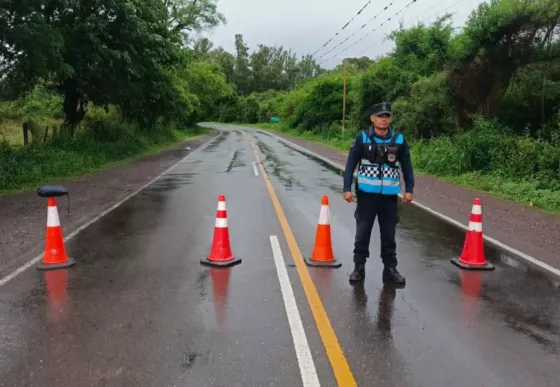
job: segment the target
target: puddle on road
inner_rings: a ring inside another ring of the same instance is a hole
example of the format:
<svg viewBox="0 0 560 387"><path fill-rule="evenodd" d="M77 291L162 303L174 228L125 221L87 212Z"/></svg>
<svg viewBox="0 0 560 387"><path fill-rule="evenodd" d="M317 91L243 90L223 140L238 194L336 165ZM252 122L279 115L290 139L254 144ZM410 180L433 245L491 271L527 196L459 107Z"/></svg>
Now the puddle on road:
<svg viewBox="0 0 560 387"><path fill-rule="evenodd" d="M244 151L243 149L239 149L234 152L231 160L226 168L226 172L230 172L233 168L243 167L247 165L246 164L242 159L243 154L244 156Z"/></svg>
<svg viewBox="0 0 560 387"><path fill-rule="evenodd" d="M334 172L342 178L342 172L338 169L334 167L322 160L313 156L309 155L281 140L276 140L287 149L287 153L291 156L303 155L308 159L322 166L324 170L318 172ZM331 178L321 178L317 177L321 185L322 186L331 190L337 194L342 193L342 184L335 184ZM258 140L257 139L259 147L263 153L269 155L273 152L270 147ZM289 165L289 163L278 162L281 166L278 172L279 173L287 172L281 168L285 165ZM275 161L273 154L270 158ZM297 185L301 187L301 183ZM258 132L256 133L263 134Z"/></svg>
<svg viewBox="0 0 560 387"><path fill-rule="evenodd" d="M188 160L190 161L180 162L179 165L196 165L204 162L202 161L204 160Z"/></svg>
<svg viewBox="0 0 560 387"><path fill-rule="evenodd" d="M560 302L560 281L548 273L486 242L484 244L485 259L496 266L495 270L486 272L460 270L450 263L450 259L455 258L461 254L465 238L465 231L457 228L417 207L400 205L401 222L397 230L399 239L410 246L414 246L417 255L424 266L433 268L439 272L443 279L459 289L464 307L461 311L466 317L475 321L483 314L488 318L495 316L503 322L503 326L523 335L540 346L543 350L556 356L560 355L560 317L557 306Z"/></svg>
<svg viewBox="0 0 560 387"><path fill-rule="evenodd" d="M220 144L226 140L230 134L230 132L226 131L222 131L220 135L209 144L209 146L203 149L203 152L212 152L216 151Z"/></svg>
<svg viewBox="0 0 560 387"><path fill-rule="evenodd" d="M321 159L306 153L297 148L293 146L288 142L284 140L275 138L278 143L279 143L287 149L288 149L288 154L293 156L298 155L302 155L309 160L320 165L324 168L324 171L333 172L337 175L342 179L344 171L336 167L335 167ZM319 179L322 186L330 189L337 194L342 193L342 183L338 184L334 184L331 179ZM353 177L353 185L357 184L356 183L356 179L357 178ZM266 133L267 136L274 137L267 133ZM265 134L260 132L256 132L259 134Z"/></svg>
<svg viewBox="0 0 560 387"><path fill-rule="evenodd" d="M294 151L304 156L308 159L313 161L319 164L327 170L334 172L339 175L343 175L343 171L341 169L337 168L326 162L316 157L306 153L292 146L286 142L281 140L278 140L278 142L290 150Z"/></svg>
<svg viewBox="0 0 560 387"><path fill-rule="evenodd" d="M337 194L342 194L343 189L342 184L342 179L340 184L334 184L331 179L327 179L321 178L319 180L322 187L328 188L332 191Z"/></svg>
<svg viewBox="0 0 560 387"><path fill-rule="evenodd" d="M196 289L197 287L198 296L200 301L205 301L207 297L207 285L208 279L210 275L210 271L206 270L203 270L199 272L196 283L197 283Z"/></svg>
<svg viewBox="0 0 560 387"><path fill-rule="evenodd" d="M290 165L289 163L280 160L273 151L270 147L263 142L257 139L257 145L264 156L265 154L265 158L263 161L268 167L271 171L271 174L279 179L283 184L285 188L291 190L294 185L303 189L304 189L303 185L293 178L293 175L289 173L286 167Z"/></svg>
<svg viewBox="0 0 560 387"><path fill-rule="evenodd" d="M518 273L516 269L506 269L499 267L495 270L506 271L505 273L472 271L460 271L449 281L461 289L462 302L465 306L462 311L470 318L475 321L480 313L484 313L499 316L500 320L504 322L503 326L524 336L541 347L545 351L556 356L560 355L560 326L556 310L560 300L556 293L550 291L552 286L541 273Z"/></svg>
<svg viewBox="0 0 560 387"><path fill-rule="evenodd" d="M146 193L151 193L158 192L156 193L168 192L177 189L181 187L192 183L192 178L198 174L194 173L178 173L176 174L168 174L161 178L145 189Z"/></svg>
<svg viewBox="0 0 560 387"><path fill-rule="evenodd" d="M261 131L255 130L254 132L259 134L262 135L272 138L274 138L276 137L271 134L265 131Z"/></svg>

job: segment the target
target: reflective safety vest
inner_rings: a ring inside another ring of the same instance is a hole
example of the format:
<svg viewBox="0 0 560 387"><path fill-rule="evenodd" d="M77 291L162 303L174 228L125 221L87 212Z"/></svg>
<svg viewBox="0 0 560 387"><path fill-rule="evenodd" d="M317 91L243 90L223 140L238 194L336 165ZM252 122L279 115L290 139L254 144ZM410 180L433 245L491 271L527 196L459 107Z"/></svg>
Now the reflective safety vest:
<svg viewBox="0 0 560 387"><path fill-rule="evenodd" d="M357 188L361 191L368 193L378 193L386 195L396 195L400 193L400 164L398 160L398 153L400 148L404 141L404 135L391 131L392 136L387 139L381 139L372 134L375 144L373 144L366 131L362 131L362 155L357 176ZM380 152L377 144L381 144L382 151Z"/></svg>

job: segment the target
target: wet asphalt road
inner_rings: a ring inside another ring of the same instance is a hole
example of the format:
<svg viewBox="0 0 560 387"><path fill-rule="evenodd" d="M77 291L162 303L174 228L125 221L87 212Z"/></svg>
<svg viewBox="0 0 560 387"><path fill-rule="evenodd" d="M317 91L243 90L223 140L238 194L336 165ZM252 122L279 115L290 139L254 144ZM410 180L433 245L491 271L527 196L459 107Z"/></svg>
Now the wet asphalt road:
<svg viewBox="0 0 560 387"><path fill-rule="evenodd" d="M44 273L29 269L0 288L0 386L302 386L301 378L268 236L277 235L322 387L336 384L297 272L262 176L254 176L255 156L245 137L248 132L260 152L263 163L303 255L308 256L312 250L322 195L329 195L334 256L344 263L341 269L308 268L358 386L560 386L560 281L490 247L486 247L487 259L497 265L494 272L463 272L448 261L460 253L465 234L411 206L401 206L398 233L399 267L408 280L405 290L382 285L377 223L372 234L371 254L363 287L348 284L353 246L355 204L345 203L341 197L342 178L327 166L267 134L240 127L229 128L205 149L194 153L163 178L79 234L66 245L78 265L68 270ZM218 194L226 194L230 236L234 254L244 259L241 264L227 270L210 269L198 263L210 250Z"/></svg>

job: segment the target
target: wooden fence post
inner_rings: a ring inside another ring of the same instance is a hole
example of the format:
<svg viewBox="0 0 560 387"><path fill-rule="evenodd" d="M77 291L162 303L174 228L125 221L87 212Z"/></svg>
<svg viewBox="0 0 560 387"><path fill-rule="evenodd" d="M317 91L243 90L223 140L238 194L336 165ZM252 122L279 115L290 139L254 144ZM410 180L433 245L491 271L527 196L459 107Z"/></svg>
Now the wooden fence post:
<svg viewBox="0 0 560 387"><path fill-rule="evenodd" d="M29 123L25 122L23 124L23 138L24 146L28 145L29 140L28 137L28 124Z"/></svg>

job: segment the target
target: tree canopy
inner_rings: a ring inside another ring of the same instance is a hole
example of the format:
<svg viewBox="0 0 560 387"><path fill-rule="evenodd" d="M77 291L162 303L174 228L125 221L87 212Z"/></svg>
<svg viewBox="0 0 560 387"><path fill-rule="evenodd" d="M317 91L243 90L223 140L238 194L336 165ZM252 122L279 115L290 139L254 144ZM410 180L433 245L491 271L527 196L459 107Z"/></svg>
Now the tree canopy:
<svg viewBox="0 0 560 387"><path fill-rule="evenodd" d="M188 127L197 122L212 120L253 123L268 122L272 116L281 118L281 127L348 142L341 132L344 76L343 62L329 70L321 67L311 55L297 54L288 47L246 43L241 32L232 37L233 53L214 45L206 34L227 20L213 0L0 0L0 133L4 122L16 119L51 124L63 118L62 134L74 139L80 130L113 140L130 128L155 133L161 127ZM428 141L442 152L439 158L415 159L431 171L462 172L487 168L508 176L538 176L548 188L560 177L560 3L556 0L489 0L478 5L462 28L455 27L447 14L433 23L399 27L389 35L395 48L379 58L347 58L346 135L369 124L368 107L377 102L388 99L394 103L395 127L406 134L414 145ZM112 130L92 129L90 117L96 122L109 117L120 121L107 124ZM512 168L521 154L527 155L522 168Z"/></svg>

